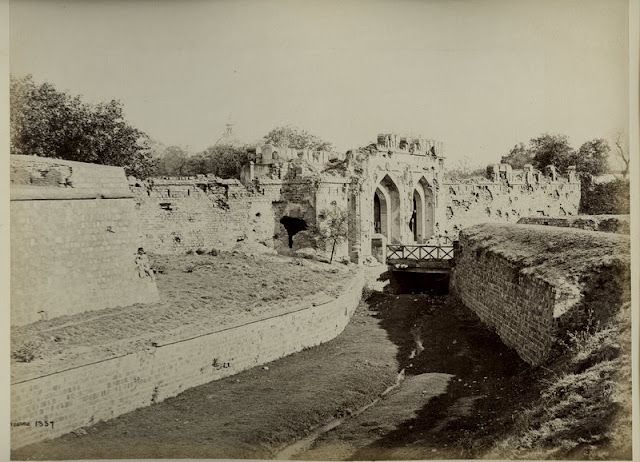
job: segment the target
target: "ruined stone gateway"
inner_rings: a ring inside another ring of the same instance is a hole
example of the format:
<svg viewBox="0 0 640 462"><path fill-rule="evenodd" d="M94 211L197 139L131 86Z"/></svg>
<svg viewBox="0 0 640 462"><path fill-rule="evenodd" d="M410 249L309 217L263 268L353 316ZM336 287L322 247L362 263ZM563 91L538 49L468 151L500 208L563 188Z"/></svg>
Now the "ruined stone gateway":
<svg viewBox="0 0 640 462"><path fill-rule="evenodd" d="M386 244L424 244L439 238L455 239L462 228L478 222L496 222L515 223L522 217L570 216L577 215L580 198L580 184L574 168L570 167L567 178L558 175L554 166L548 166L543 173L528 165L522 170L514 170L507 164L488 165L486 177L463 180L447 179L442 143L434 140L399 136L395 134L379 134L376 143L343 154L277 147L267 144L250 151L251 163L241 172L242 184L271 200L275 229L275 246L297 248L320 247L309 229L323 220L328 210L334 208L346 211L349 216L349 236L338 250L339 254L353 262L361 262L373 257L383 262Z"/></svg>

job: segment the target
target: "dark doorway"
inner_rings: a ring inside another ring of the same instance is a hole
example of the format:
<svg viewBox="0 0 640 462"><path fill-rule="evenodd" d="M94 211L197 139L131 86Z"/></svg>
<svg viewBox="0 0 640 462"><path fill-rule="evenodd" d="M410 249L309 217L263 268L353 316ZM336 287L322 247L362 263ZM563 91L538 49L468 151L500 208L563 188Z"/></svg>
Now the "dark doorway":
<svg viewBox="0 0 640 462"><path fill-rule="evenodd" d="M381 218L381 204L380 199L377 193L374 196L374 232L379 234L382 233Z"/></svg>
<svg viewBox="0 0 640 462"><path fill-rule="evenodd" d="M307 223L303 219L287 216L283 216L280 221L280 222L285 228L288 234L288 244L289 248L293 248L293 236L299 232L303 231L308 229Z"/></svg>

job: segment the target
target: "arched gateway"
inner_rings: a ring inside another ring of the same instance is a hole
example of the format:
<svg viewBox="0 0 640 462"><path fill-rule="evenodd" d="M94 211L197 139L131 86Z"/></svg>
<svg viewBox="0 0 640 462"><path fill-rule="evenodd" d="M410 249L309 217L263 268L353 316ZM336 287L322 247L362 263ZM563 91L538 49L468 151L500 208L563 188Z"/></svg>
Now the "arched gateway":
<svg viewBox="0 0 640 462"><path fill-rule="evenodd" d="M373 199L374 207L373 213L374 233L384 236L387 241L392 243L401 242L401 217L400 192L394 181L386 174L375 190Z"/></svg>

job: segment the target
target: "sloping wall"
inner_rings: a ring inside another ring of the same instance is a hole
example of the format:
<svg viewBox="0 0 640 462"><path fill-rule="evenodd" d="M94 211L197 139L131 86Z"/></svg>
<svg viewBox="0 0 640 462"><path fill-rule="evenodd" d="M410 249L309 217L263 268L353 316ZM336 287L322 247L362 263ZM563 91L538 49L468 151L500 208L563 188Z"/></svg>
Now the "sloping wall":
<svg viewBox="0 0 640 462"><path fill-rule="evenodd" d="M363 272L357 272L338 298L327 300L323 303L304 304L293 311L220 330L185 340L158 345L152 348L17 382L11 385L12 418L11 445L13 449L62 435L81 427L87 426L166 399L193 387L229 376L250 368L331 340L344 330L359 303L364 283ZM35 425L36 420L49 422L48 427Z"/></svg>
<svg viewBox="0 0 640 462"><path fill-rule="evenodd" d="M558 341L564 339L567 333L582 330L589 321L604 321L615 313L624 301L630 298L629 278L630 256L628 236L618 234L545 226L483 224L464 229L460 234L460 245L452 281L454 291L464 304L478 315L483 322L496 331L505 344L515 349L523 359L533 365L544 364Z"/></svg>
<svg viewBox="0 0 640 462"><path fill-rule="evenodd" d="M136 253L139 245L133 198L122 168L36 157L11 155L11 325L21 325L54 317L110 307L158 301L158 291L154 279L140 270L136 263Z"/></svg>

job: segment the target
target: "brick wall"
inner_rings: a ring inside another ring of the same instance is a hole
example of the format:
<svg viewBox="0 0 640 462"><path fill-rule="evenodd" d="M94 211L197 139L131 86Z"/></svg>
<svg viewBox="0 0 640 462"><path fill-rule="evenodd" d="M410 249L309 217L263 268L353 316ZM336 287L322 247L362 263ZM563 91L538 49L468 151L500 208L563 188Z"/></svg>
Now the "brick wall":
<svg viewBox="0 0 640 462"><path fill-rule="evenodd" d="M39 320L91 310L158 301L158 293L155 281L147 276L140 277L134 256L140 244L137 237L134 203L122 168L97 165L28 156L11 156L11 321L12 325L23 325Z"/></svg>
<svg viewBox="0 0 640 462"><path fill-rule="evenodd" d="M452 290L468 308L475 312L484 323L498 334L506 345L512 347L524 360L533 365L543 364L553 352L558 340L564 339L568 333L583 329L589 318L603 322L619 309L620 305L630 298L629 273L630 262L629 237L624 235L536 225L484 224L464 229L460 234L460 247L456 254L456 265L451 278Z"/></svg>
<svg viewBox="0 0 640 462"><path fill-rule="evenodd" d="M476 313L483 322L496 331L506 345L515 349L524 360L532 364L542 363L553 344L554 326L554 309L556 298L553 287L545 282L529 276L520 274L520 268L490 251L476 254L471 249L470 242L466 239L463 230L460 242L462 251L458 257L456 264L454 284L456 294L466 306Z"/></svg>
<svg viewBox="0 0 640 462"><path fill-rule="evenodd" d="M302 307L296 311L222 330L183 341L161 345L142 351L20 382L11 385L11 422L30 422L31 426L16 426L11 428L11 445L13 449L62 435L75 429L117 416L176 395L189 388L222 378L332 339L342 332L359 302L364 282L362 273L358 273L344 292L337 298L322 304ZM36 420L55 422L53 428L33 426Z"/></svg>
<svg viewBox="0 0 640 462"><path fill-rule="evenodd" d="M162 254L181 253L191 250L229 249L238 242L246 239L271 245L275 227L271 200L268 196L251 192L233 180L207 179L176 179L166 180L156 179L151 182L137 183L131 186L136 200L136 211L140 223L141 237L145 250Z"/></svg>

